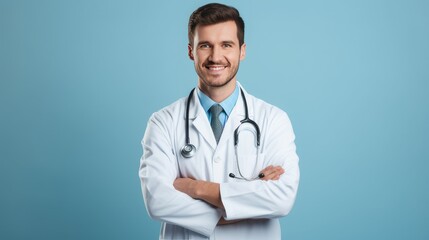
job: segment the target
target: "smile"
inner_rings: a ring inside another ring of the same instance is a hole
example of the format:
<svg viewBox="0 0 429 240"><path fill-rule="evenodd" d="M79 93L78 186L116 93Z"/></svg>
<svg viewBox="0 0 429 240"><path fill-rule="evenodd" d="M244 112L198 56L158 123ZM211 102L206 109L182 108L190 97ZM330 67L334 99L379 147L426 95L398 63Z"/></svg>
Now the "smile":
<svg viewBox="0 0 429 240"><path fill-rule="evenodd" d="M213 65L209 66L204 66L211 71L220 71L225 69L227 67L223 66L216 65Z"/></svg>

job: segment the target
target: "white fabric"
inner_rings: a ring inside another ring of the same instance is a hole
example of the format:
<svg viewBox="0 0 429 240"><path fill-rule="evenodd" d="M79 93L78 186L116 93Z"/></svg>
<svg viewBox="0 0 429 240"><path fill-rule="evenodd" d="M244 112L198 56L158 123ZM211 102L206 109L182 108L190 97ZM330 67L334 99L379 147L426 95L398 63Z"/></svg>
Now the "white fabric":
<svg viewBox="0 0 429 240"><path fill-rule="evenodd" d="M185 145L185 124L186 98L182 98L171 105L153 114L149 121L142 143L144 153L141 159L139 174L146 207L150 217L162 222L160 239L271 239L281 239L280 225L278 218L287 215L293 206L299 182L299 170L293 131L289 118L285 112L246 93L249 111L249 117L259 125L261 132L261 145L257 162L253 127L240 132L239 151L240 169L244 177L252 177L268 165L280 165L286 170L278 181L246 181L227 177L231 172L238 175L234 146L234 131L244 117L244 109L242 97L240 96L224 128L221 138L217 144L206 115L195 92L190 107L190 139L197 149L196 154L191 158L181 157L180 150ZM194 199L172 187L177 177L186 177L220 183L221 198L226 211L217 209L203 201ZM226 220L246 219L235 224L216 226L222 215Z"/></svg>

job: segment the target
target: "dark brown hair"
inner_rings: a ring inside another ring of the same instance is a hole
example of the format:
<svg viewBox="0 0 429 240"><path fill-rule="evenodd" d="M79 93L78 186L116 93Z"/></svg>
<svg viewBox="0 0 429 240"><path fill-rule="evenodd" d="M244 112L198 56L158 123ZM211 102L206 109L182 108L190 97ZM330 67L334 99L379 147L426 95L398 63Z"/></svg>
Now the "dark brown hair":
<svg viewBox="0 0 429 240"><path fill-rule="evenodd" d="M194 38L195 28L199 25L210 25L224 22L233 20L237 26L237 35L239 42L240 47L244 42L244 22L236 8L229 6L217 3L210 3L199 8L192 13L189 19L188 28L188 33L189 43L192 47Z"/></svg>

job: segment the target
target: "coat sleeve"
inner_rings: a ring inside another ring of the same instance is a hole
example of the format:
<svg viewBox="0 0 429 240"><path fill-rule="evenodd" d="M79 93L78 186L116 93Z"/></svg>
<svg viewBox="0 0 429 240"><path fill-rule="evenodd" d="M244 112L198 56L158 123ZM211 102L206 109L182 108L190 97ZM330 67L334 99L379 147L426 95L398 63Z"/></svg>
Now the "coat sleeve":
<svg viewBox="0 0 429 240"><path fill-rule="evenodd" d="M253 218L274 218L287 215L292 209L297 193L300 175L298 163L299 159L296 153L295 136L289 119L285 112L278 110L276 114L264 117L268 123L264 126L266 132L264 138L265 143L264 150L264 167L271 165L279 165L283 167L285 171L281 176L279 180L271 181L266 181L258 180L247 182L234 182L222 183L220 187L222 201L225 208L225 219L229 220Z"/></svg>
<svg viewBox="0 0 429 240"><path fill-rule="evenodd" d="M206 236L211 235L218 222L222 215L221 211L200 200L196 200L181 192L176 190L173 185L174 180L179 176L177 163L172 144L172 138L168 124L173 119L168 119L168 114L156 113L149 120L145 134L142 141L143 151L143 155L140 162L139 176L141 181L141 186L146 208L148 213L151 218L172 224L177 225Z"/></svg>

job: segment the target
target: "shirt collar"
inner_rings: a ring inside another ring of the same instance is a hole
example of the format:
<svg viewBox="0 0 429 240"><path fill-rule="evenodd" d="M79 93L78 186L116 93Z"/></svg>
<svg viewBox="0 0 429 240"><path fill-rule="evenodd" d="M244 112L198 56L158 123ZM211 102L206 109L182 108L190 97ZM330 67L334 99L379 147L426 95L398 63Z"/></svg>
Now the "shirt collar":
<svg viewBox="0 0 429 240"><path fill-rule="evenodd" d="M238 84L237 84L234 91L233 92L230 96L220 103L219 103L222 107L227 115L229 116L237 101L239 94L239 89ZM203 108L207 115L210 108L213 104L217 103L211 99L206 95L198 88L196 88L198 96L198 97Z"/></svg>

